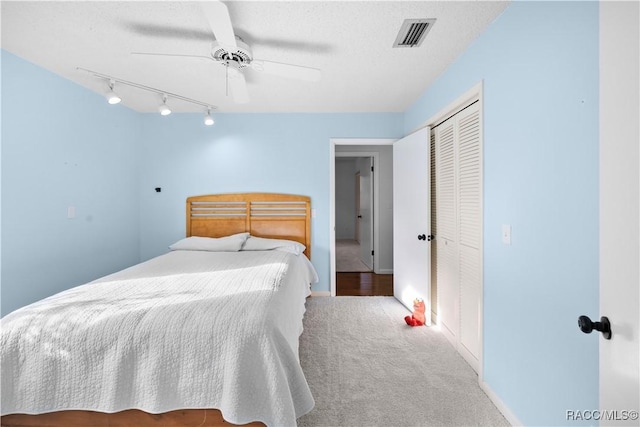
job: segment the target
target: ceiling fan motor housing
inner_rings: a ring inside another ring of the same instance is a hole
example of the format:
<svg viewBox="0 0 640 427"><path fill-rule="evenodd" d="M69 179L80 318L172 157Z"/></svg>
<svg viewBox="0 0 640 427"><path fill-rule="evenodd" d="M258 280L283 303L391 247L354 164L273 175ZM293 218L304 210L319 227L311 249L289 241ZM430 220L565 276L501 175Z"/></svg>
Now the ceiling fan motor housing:
<svg viewBox="0 0 640 427"><path fill-rule="evenodd" d="M235 50L231 51L221 45L216 41L214 41L211 52L212 57L216 60L226 62L233 61L237 64L238 68L243 68L248 66L252 60L252 54L248 45L238 37L236 37L237 48Z"/></svg>

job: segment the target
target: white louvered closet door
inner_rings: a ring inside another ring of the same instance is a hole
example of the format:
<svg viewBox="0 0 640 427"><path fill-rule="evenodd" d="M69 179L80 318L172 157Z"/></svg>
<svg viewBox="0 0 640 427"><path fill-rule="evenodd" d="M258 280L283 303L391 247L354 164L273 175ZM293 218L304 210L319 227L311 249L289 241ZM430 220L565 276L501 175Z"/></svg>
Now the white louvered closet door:
<svg viewBox="0 0 640 427"><path fill-rule="evenodd" d="M459 155L458 160L459 175L458 182L458 195L459 267L460 299L460 343L473 359L476 371L480 348L480 314L482 269L481 265L482 207L481 191L482 187L481 170L479 103L477 103L461 112L457 118Z"/></svg>
<svg viewBox="0 0 640 427"><path fill-rule="evenodd" d="M480 350L480 330L482 275L482 181L481 126L479 103L476 102L455 115L435 128L436 170L436 248L437 287L439 307L439 318L445 334L477 372Z"/></svg>
<svg viewBox="0 0 640 427"><path fill-rule="evenodd" d="M436 148L436 248L437 258L436 262L438 302L438 315L439 321L445 335L451 339L457 335L458 325L458 303L457 270L457 251L458 242L456 228L456 215L455 140L455 117L439 125L435 130Z"/></svg>
<svg viewBox="0 0 640 427"><path fill-rule="evenodd" d="M430 132L430 201L431 223L431 234L435 236L437 235L437 225L436 220L437 216L436 211L436 196L437 192L436 187L436 162L435 147L436 141L435 136L435 132ZM439 323L437 318L438 308L437 274L437 243L434 239L431 249L431 270L430 274L431 280L431 316L433 325Z"/></svg>

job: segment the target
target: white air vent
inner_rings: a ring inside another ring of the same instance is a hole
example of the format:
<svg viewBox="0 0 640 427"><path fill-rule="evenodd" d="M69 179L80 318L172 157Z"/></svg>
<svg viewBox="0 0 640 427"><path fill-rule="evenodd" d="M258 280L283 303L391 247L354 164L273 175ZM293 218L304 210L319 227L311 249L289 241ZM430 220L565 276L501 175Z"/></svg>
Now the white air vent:
<svg viewBox="0 0 640 427"><path fill-rule="evenodd" d="M419 47L426 35L434 24L437 19L406 19L403 24L393 45L394 48L401 47Z"/></svg>

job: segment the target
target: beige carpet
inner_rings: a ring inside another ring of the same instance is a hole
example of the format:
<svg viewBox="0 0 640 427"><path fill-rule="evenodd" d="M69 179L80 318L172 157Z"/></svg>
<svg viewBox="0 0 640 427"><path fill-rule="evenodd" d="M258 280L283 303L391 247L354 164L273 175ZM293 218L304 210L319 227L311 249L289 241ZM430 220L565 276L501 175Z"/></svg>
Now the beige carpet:
<svg viewBox="0 0 640 427"><path fill-rule="evenodd" d="M372 270L362 262L360 258L360 246L358 242L353 240L336 239L336 272L369 272Z"/></svg>
<svg viewBox="0 0 640 427"><path fill-rule="evenodd" d="M409 327L402 318L410 312L393 297L345 297L312 297L307 300L307 311L304 318L304 331L300 339L300 360L315 401L314 410L298 419L298 427L349 427L486 426L497 427L510 425L478 385L477 375L437 329L429 327Z"/></svg>

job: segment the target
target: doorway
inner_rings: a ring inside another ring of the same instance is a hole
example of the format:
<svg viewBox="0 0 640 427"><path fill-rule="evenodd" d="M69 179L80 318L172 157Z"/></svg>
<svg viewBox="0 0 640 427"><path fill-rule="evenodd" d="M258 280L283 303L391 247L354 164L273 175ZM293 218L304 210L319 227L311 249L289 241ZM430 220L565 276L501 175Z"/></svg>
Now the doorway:
<svg viewBox="0 0 640 427"><path fill-rule="evenodd" d="M379 275L374 272L374 247L375 235L373 227L374 222L373 213L374 192L373 177L375 166L374 156L370 156L365 153L357 157L344 157L343 153L338 153L335 162L335 182L336 252L336 296L391 296L393 291L392 280L392 275Z"/></svg>
<svg viewBox="0 0 640 427"><path fill-rule="evenodd" d="M331 296L342 295L392 295L393 252L392 243L392 144L394 140L388 139L330 139L330 228ZM338 271L338 253L342 248L345 234L344 223L340 217L345 215L344 210L338 208L339 203L344 203L342 192L352 193L347 202L347 216L352 230L346 234L352 245L351 251L356 253L360 252L361 271ZM360 194L359 215L356 208L356 184ZM371 189L367 191L364 172L368 169L368 179ZM338 163L354 161L353 167ZM339 168L345 167L350 171L348 175ZM356 236L356 225L359 221L360 227ZM340 175L347 175L347 179L341 180ZM360 163L359 167L355 165L356 158ZM342 291L338 292L338 280ZM357 243L357 249L352 247Z"/></svg>
<svg viewBox="0 0 640 427"><path fill-rule="evenodd" d="M374 272L374 237L373 180L374 156L348 157L338 154L335 161L335 185L336 251L336 273L353 272Z"/></svg>

